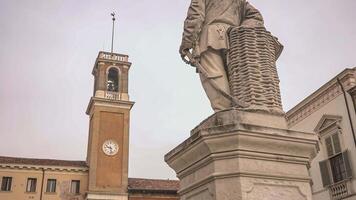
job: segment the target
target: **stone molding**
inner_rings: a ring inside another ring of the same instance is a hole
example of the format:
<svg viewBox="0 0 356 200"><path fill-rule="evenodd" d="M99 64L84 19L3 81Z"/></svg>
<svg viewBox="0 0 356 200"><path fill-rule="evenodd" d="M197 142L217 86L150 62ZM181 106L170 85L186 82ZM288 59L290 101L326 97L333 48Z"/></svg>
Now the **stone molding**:
<svg viewBox="0 0 356 200"><path fill-rule="evenodd" d="M337 81L339 77L346 91L356 86L356 68L352 68L350 69L346 69L338 75L328 82L321 87L316 91L306 98L301 102L287 112L286 115L288 126L291 127L295 125L316 111L342 94L342 91Z"/></svg>
<svg viewBox="0 0 356 200"><path fill-rule="evenodd" d="M272 139L277 141L294 142L309 144L314 143L315 136L313 133L291 130L284 129L283 123L278 122L276 125L280 124L283 128L272 127L268 127L263 124L272 124L279 121L286 121L283 117L274 116L267 114L252 113L236 110L226 110L212 115L208 119L203 121L198 127L194 128L191 132L191 136L172 150L165 155L166 162L184 151L188 151L188 147L191 148L196 145L201 138L206 137L212 138L215 137L224 137L224 135L228 135L231 133L239 131L239 136L251 136L262 139ZM261 123L258 119L254 120L254 122L258 122L258 125L254 124L253 123L253 115L257 118L262 118L265 123ZM204 124L209 124L214 123L219 124L216 126L207 126ZM230 115L231 112L236 113L236 115ZM252 115L246 117L246 113L250 113L247 115ZM239 118L243 117L244 122ZM225 118L230 118L230 120L225 120ZM280 120L275 119L279 118Z"/></svg>
<svg viewBox="0 0 356 200"><path fill-rule="evenodd" d="M93 76L95 74L97 70L97 66L103 64L107 63L111 64L115 66L117 65L121 65L125 68L129 69L132 64L132 63L128 61L129 56L124 54L119 54L106 52L100 51L102 52L99 52L94 65L92 72ZM111 59L108 57L106 57L107 55L119 58L125 58L123 59ZM104 55L106 56L103 56Z"/></svg>
<svg viewBox="0 0 356 200"><path fill-rule="evenodd" d="M12 164L0 164L0 169L9 169L14 170L12 169L25 170L41 170L43 169L47 171L64 172L76 172L74 173L81 172L88 172L90 168L86 167L70 167L52 166L48 166L34 165L30 165Z"/></svg>
<svg viewBox="0 0 356 200"><path fill-rule="evenodd" d="M109 99L100 98L92 97L88 105L86 112L87 115L91 115L93 107L96 106L101 106L117 108L121 108L131 110L131 109L134 104L134 102L130 101L115 100Z"/></svg>
<svg viewBox="0 0 356 200"><path fill-rule="evenodd" d="M238 151L229 152L225 152L217 154L213 154L208 157L206 157L196 163L188 169L184 171L179 174L179 178L183 178L194 172L196 170L205 167L210 164L218 160L230 159L239 158L252 159L264 161L271 161L283 163L298 164L302 165L306 165L310 164L306 160L305 158L291 157L287 155L280 154L278 155L274 155L258 152L250 152L240 151L236 150ZM300 177L299 177L295 177L293 178L300 179ZM261 176L258 174L254 174L259 176Z"/></svg>
<svg viewBox="0 0 356 200"><path fill-rule="evenodd" d="M349 95L356 96L356 86L350 89L349 90L348 92L351 94Z"/></svg>
<svg viewBox="0 0 356 200"><path fill-rule="evenodd" d="M341 116L331 115L323 115L323 117L319 121L314 131L316 133L319 135L319 138L324 135L326 135L326 134L340 131L341 127L340 123L341 123L342 118Z"/></svg>

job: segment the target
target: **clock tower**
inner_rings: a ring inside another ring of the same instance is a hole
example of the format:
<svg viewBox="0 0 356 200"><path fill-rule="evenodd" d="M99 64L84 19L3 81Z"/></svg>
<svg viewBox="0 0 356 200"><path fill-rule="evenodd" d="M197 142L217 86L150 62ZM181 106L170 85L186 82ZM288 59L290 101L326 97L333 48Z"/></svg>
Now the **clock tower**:
<svg viewBox="0 0 356 200"><path fill-rule="evenodd" d="M128 74L131 64L128 60L128 55L104 52L99 52L92 73L94 76L94 88L93 97L91 98L86 112L89 116L90 120L87 158L87 162L89 166L89 186L86 199L91 200L128 200L128 161L129 139L129 131L130 111L134 103L129 100L128 89Z"/></svg>

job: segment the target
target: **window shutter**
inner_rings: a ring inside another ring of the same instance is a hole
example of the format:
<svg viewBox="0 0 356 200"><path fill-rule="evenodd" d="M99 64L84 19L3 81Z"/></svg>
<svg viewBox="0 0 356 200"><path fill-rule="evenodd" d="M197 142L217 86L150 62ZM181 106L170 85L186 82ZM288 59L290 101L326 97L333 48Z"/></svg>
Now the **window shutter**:
<svg viewBox="0 0 356 200"><path fill-rule="evenodd" d="M12 177L8 177L8 180L7 191L11 191L12 183Z"/></svg>
<svg viewBox="0 0 356 200"><path fill-rule="evenodd" d="M327 153L328 157L331 157L333 154L333 150L331 137L327 137L325 140Z"/></svg>
<svg viewBox="0 0 356 200"><path fill-rule="evenodd" d="M4 189L4 177L2 177L1 186L1 191L5 190Z"/></svg>
<svg viewBox="0 0 356 200"><path fill-rule="evenodd" d="M325 187L331 184L331 181L329 172L327 164L328 164L328 160L326 160L319 162L319 163L321 174L322 182L324 187Z"/></svg>
<svg viewBox="0 0 356 200"><path fill-rule="evenodd" d="M352 176L352 169L350 163L349 157L348 155L348 151L345 151L342 153L345 166L346 170L346 174L347 178L351 178Z"/></svg>
<svg viewBox="0 0 356 200"><path fill-rule="evenodd" d="M334 134L332 137L334 147L335 153L336 154L341 152L341 147L339 138L338 134Z"/></svg>

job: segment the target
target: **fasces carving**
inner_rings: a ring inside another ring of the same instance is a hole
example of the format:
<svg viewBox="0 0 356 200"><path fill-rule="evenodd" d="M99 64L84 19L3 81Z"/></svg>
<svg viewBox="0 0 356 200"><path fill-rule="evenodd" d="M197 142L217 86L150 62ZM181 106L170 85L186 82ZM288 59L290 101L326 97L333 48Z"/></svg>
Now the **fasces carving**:
<svg viewBox="0 0 356 200"><path fill-rule="evenodd" d="M263 110L278 113L283 113L281 99L279 84L279 80L276 68L276 61L282 49L282 45L263 27L245 27L242 26L230 28L229 37L230 49L228 53L228 60L227 71L230 85L231 95L248 105L247 109Z"/></svg>

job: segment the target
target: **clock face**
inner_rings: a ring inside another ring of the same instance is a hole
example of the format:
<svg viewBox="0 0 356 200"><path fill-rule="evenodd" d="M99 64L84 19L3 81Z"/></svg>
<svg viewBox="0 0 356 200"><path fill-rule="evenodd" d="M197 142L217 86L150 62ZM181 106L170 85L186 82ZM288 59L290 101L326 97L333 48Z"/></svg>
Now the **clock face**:
<svg viewBox="0 0 356 200"><path fill-rule="evenodd" d="M107 155L112 156L117 154L119 149L119 147L117 143L113 140L106 140L103 144L102 148L104 153Z"/></svg>

